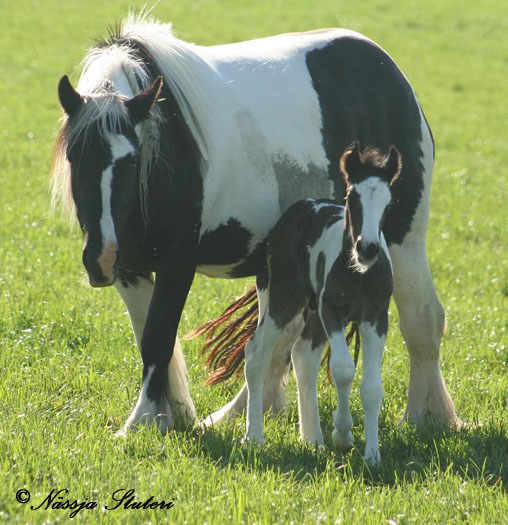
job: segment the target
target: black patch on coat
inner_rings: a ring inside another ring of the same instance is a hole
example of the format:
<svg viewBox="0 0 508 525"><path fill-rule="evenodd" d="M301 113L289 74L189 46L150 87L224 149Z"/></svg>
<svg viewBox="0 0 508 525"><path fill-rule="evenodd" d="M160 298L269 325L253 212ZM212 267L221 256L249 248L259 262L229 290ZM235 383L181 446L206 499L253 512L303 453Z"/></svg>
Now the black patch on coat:
<svg viewBox="0 0 508 525"><path fill-rule="evenodd" d="M325 331L324 331L320 316L316 310L307 309L304 315L305 320L305 324L300 337L311 342L311 346L313 350L321 350L328 339Z"/></svg>
<svg viewBox="0 0 508 525"><path fill-rule="evenodd" d="M309 274L309 248L315 245L325 229L341 219L343 215L343 208L330 200L318 200L307 199L292 204L269 233L267 244L269 275L269 311L277 327L282 329L294 318L297 313L307 306L309 300L314 293ZM317 203L328 204L316 211L315 207Z"/></svg>
<svg viewBox="0 0 508 525"><path fill-rule="evenodd" d="M102 140L97 129L92 127L86 137L86 141L82 139L74 142L67 148L66 155L71 167L71 187L73 199L75 203L78 221L82 230L86 235L86 240L82 255L82 261L87 272L96 284L107 281L98 262L98 258L102 252L102 235L100 223L102 212L102 196L101 183L103 172L111 163L112 159L111 149L108 143ZM68 120L71 127L73 121L72 117Z"/></svg>
<svg viewBox="0 0 508 525"><path fill-rule="evenodd" d="M362 273L351 270L349 256L349 250L342 252L332 266L326 280L323 302L337 320L337 327L344 328L351 320L359 323L366 322L375 326L379 335L386 335L388 324L383 322L385 311L387 313L391 296L393 291L393 279L391 266L386 254L382 249L380 252L378 258L366 272Z"/></svg>
<svg viewBox="0 0 508 525"><path fill-rule="evenodd" d="M421 138L421 122L418 103L409 84L391 58L376 44L354 36L347 36L337 39L322 48L307 52L306 63L318 96L322 115L322 141L329 162L328 171L335 188L335 196L338 202L343 199L345 191L344 182L339 173L339 158L352 142L359 141L361 148L372 146L388 152L390 146L395 145L402 155L403 165L400 177L392 187L393 205L387 215L383 230L388 243L401 244L411 227L411 223L422 194L423 188Z"/></svg>
<svg viewBox="0 0 508 525"><path fill-rule="evenodd" d="M238 264L231 269L228 273L229 276L233 278L241 278L253 275L259 276L264 273L267 274L266 253L266 240L258 243L254 249Z"/></svg>
<svg viewBox="0 0 508 525"><path fill-rule="evenodd" d="M204 232L200 238L198 254L198 265L229 265L245 258L248 253L249 243L252 235L236 218L231 218L224 224L222 224L213 230Z"/></svg>

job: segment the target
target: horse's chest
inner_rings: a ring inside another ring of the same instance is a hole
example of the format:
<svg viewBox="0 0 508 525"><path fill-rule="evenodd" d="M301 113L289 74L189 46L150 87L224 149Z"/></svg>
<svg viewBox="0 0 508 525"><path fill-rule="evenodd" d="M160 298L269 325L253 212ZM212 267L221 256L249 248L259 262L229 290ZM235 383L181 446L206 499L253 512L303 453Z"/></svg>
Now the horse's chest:
<svg viewBox="0 0 508 525"><path fill-rule="evenodd" d="M353 272L348 265L338 261L331 271L326 281L324 296L324 300L333 306L334 311L346 322L350 321L376 323L381 312L388 306L393 289L393 278L388 262L385 256L364 273Z"/></svg>

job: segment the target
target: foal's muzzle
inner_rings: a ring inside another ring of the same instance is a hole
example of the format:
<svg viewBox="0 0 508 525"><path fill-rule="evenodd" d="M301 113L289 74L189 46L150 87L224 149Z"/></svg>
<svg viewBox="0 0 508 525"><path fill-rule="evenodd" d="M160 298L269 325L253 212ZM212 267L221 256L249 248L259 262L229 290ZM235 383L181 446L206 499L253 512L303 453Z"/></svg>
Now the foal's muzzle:
<svg viewBox="0 0 508 525"><path fill-rule="evenodd" d="M356 250L358 254L358 258L361 263L366 265L370 265L377 257L379 253L380 249L380 245L378 243L370 242L366 242L361 239L359 239L356 245Z"/></svg>

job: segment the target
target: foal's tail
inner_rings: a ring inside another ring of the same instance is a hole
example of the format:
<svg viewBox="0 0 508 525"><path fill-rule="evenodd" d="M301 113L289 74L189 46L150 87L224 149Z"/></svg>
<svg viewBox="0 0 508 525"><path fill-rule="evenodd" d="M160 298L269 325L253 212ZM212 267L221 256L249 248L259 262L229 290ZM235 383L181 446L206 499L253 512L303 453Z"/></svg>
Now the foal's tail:
<svg viewBox="0 0 508 525"><path fill-rule="evenodd" d="M239 375L242 370L241 365L244 359L244 349L256 330L258 318L258 308L256 288L252 287L227 308L220 316L199 326L196 330L184 336L184 340L190 340L202 335L206 335L206 339L201 351L201 355L210 352L205 362L210 372L204 384L209 385L217 384L228 379L235 374ZM241 309L245 309L239 316L233 317Z"/></svg>
<svg viewBox="0 0 508 525"><path fill-rule="evenodd" d="M354 365L356 369L360 350L361 340L358 323L352 321L349 331L346 336L346 343L348 348L354 336L355 337L354 356ZM322 361L322 365L326 360L327 370L327 376L330 382L334 382L332 380L330 369L330 363L331 351L330 346L328 343Z"/></svg>

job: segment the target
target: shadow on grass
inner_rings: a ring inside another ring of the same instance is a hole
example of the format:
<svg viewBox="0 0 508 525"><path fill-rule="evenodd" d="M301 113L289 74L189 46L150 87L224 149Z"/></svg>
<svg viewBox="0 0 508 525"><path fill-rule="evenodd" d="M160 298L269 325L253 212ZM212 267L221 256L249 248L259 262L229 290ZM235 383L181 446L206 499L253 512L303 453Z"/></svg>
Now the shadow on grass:
<svg viewBox="0 0 508 525"><path fill-rule="evenodd" d="M242 442L238 425L192 432L196 445L193 449L195 455L206 458L219 468L240 468L255 471L268 470L284 474L289 472L297 481L310 481L332 471L337 476L360 479L367 485L392 486L408 481L425 481L450 473L467 480L479 480L491 486L506 482L508 444L503 423L472 427L456 431L405 425L399 427L395 425L381 427L380 440L382 463L378 469L370 469L363 460L364 441L361 437L363 429L355 428L355 447L347 453L335 453L332 448L330 438L332 428L324 425L325 447L316 448L288 437L285 431L269 437L266 444L262 447ZM274 423L283 427L285 422L279 419Z"/></svg>

